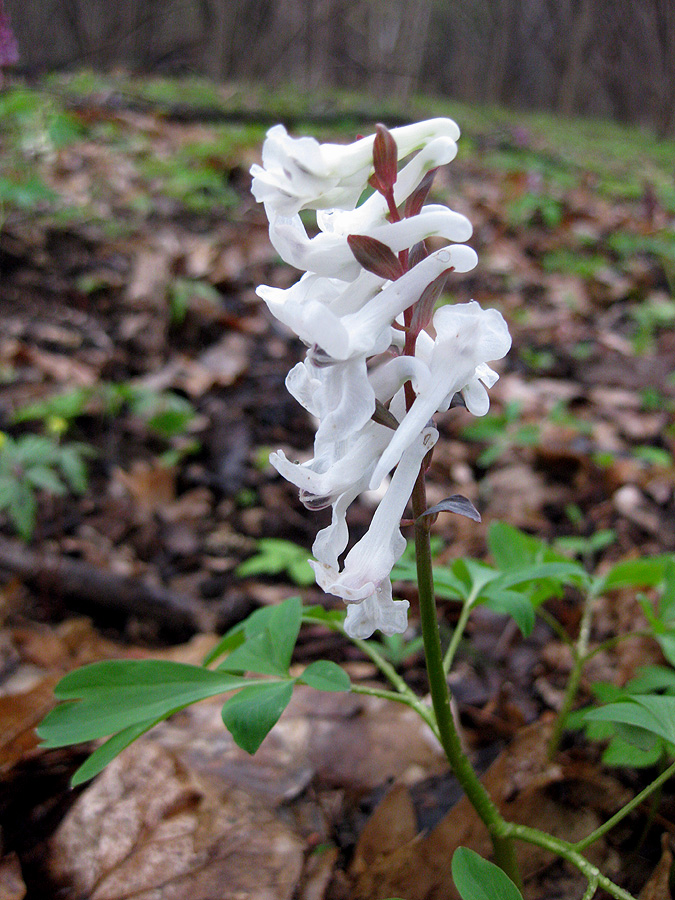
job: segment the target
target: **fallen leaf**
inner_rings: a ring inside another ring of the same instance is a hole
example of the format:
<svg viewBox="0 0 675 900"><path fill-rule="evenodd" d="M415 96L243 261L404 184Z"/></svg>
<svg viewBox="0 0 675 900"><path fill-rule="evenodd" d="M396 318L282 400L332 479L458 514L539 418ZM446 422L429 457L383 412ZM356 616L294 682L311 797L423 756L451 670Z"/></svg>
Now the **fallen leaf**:
<svg viewBox="0 0 675 900"><path fill-rule="evenodd" d="M661 838L662 855L652 874L638 896L638 900L672 900L671 881L671 876L673 865L673 854L670 845L670 835L664 831Z"/></svg>
<svg viewBox="0 0 675 900"><path fill-rule="evenodd" d="M49 866L52 877L64 886L61 896L73 899L85 895L94 900L122 900L132 895L137 900L186 900L250 898L254 900L291 900L302 872L304 843L293 830L254 798L241 791L223 788L218 792L200 781L198 771L186 769L173 754L151 740L142 740L131 746L84 792L62 822L50 843Z"/></svg>
<svg viewBox="0 0 675 900"><path fill-rule="evenodd" d="M25 883L24 883L19 860L15 853L9 853L0 860L0 897L4 900L22 900L26 896L27 890Z"/></svg>

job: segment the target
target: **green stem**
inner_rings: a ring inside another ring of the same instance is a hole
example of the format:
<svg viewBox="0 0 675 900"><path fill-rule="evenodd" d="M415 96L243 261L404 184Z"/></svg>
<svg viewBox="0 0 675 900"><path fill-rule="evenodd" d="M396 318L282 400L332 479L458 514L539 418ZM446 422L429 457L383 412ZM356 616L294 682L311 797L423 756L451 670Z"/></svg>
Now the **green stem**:
<svg viewBox="0 0 675 900"><path fill-rule="evenodd" d="M585 598L577 641L574 650L574 662L567 684L562 705L555 722L548 749L548 758L553 758L558 751L567 722L568 717L575 702L588 652L592 621L593 605L595 598L594 593L589 593Z"/></svg>
<svg viewBox="0 0 675 900"><path fill-rule="evenodd" d="M596 866L591 863L578 851L576 846L548 834L527 826L511 823L505 823L504 834L508 836L543 848L565 859L576 867L587 879L591 884L594 880L597 885L617 900L636 900L633 896L606 877Z"/></svg>
<svg viewBox="0 0 675 900"><path fill-rule="evenodd" d="M463 605L462 609L443 660L443 666L446 676L452 665L454 658L456 652L470 616L478 592L474 592L467 599Z"/></svg>
<svg viewBox="0 0 675 900"><path fill-rule="evenodd" d="M350 638L355 645L367 656L369 657L379 670L390 682L400 694L406 695L412 699L417 699L416 695L392 665L386 660L373 645L366 641L356 638Z"/></svg>
<svg viewBox="0 0 675 900"><path fill-rule="evenodd" d="M412 701L418 701L417 696L398 673L394 667L384 658L372 643L356 638L347 635L341 622L332 622L306 615L303 622L319 624L344 635L367 656L396 689L401 694L406 696Z"/></svg>
<svg viewBox="0 0 675 900"><path fill-rule="evenodd" d="M417 697L413 700L402 694L382 689L371 687L364 685L353 685L351 687L351 691L355 693L383 698L406 705L415 710L431 729L436 737L440 740L438 729L433 710L428 707Z"/></svg>
<svg viewBox="0 0 675 900"><path fill-rule="evenodd" d="M596 893L597 892L598 884L597 878L593 878L589 880L587 888L583 896L582 900L592 900Z"/></svg>
<svg viewBox="0 0 675 900"><path fill-rule="evenodd" d="M576 851L581 851L602 837L612 829L646 799L675 773L675 762L660 775L643 790L624 806L614 815L585 838L577 842L573 845Z"/></svg>
<svg viewBox="0 0 675 900"><path fill-rule="evenodd" d="M415 519L415 539L420 615L431 698L438 729L439 740L455 775L472 805L488 830L492 841L496 862L519 888L521 883L513 841L505 833L506 823L476 774L462 747L451 712L450 697L443 661L434 595L432 563L428 525L425 518L419 518L426 509L425 475L422 467L418 476L412 496L413 515Z"/></svg>
<svg viewBox="0 0 675 900"><path fill-rule="evenodd" d="M563 626L558 622L556 618L552 615L543 607L538 607L535 614L558 636L560 640L568 646L572 647L574 643Z"/></svg>

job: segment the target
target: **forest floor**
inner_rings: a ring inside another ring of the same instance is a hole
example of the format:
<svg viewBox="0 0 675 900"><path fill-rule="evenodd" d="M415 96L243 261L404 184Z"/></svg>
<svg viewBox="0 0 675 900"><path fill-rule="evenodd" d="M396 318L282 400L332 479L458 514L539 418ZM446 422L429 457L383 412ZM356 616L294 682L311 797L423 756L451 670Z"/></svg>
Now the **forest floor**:
<svg viewBox="0 0 675 900"><path fill-rule="evenodd" d="M92 783L71 791L67 784L87 749L41 750L33 728L52 707L56 680L78 665L103 659L160 657L199 664L218 634L256 609L299 593L307 603L331 603L308 580L306 556L326 513L308 513L266 460L278 446L298 456L312 447L312 423L283 387L286 373L304 352L254 295L258 283L288 286L297 278L270 247L264 214L250 195L249 165L258 160L265 129L278 117L295 131L346 142L378 121L399 124L402 111L352 98L317 99L199 83L105 78L84 73L0 92L0 574L0 821L2 828L0 895L8 900L161 898L431 898L453 896L448 863L456 839L484 851L485 837L468 819L436 746L408 713L361 696L298 691L280 723L252 759L233 745L211 700L185 711L141 740ZM514 338L484 420L455 409L444 417L429 479L430 503L459 491L477 506L483 522L442 515L433 527L440 567L464 557L494 562L495 523L514 526L601 573L618 562L675 553L675 145L615 125L465 108L435 100L407 110L410 119L448 113L463 127L459 156L436 180L435 196L472 219L479 267L452 280L445 302L476 300L503 312ZM661 756L636 769L602 760L604 744L574 731L552 764L543 750L568 677L582 607L580 593L569 587L549 599L527 638L503 614L477 606L450 677L468 749L487 777L514 817L575 839L592 830L652 778ZM621 688L648 665L666 665L659 642L642 635L655 594L646 586L608 591L596 600L590 644L617 639L584 669L579 704L593 702L592 685ZM658 806L642 805L592 850L618 884L643 897L668 897L661 836L675 837L675 791L666 783ZM532 848L523 860L526 900L581 898L584 879ZM354 681L377 681L374 666L344 639L317 626L302 631L294 663L329 657L345 667ZM412 687L425 691L413 587L401 566L394 594L411 600L410 634L382 646ZM440 602L444 640L457 620L458 603ZM372 509L363 501L352 508L354 534L366 529ZM420 875L426 865L437 873L433 885Z"/></svg>

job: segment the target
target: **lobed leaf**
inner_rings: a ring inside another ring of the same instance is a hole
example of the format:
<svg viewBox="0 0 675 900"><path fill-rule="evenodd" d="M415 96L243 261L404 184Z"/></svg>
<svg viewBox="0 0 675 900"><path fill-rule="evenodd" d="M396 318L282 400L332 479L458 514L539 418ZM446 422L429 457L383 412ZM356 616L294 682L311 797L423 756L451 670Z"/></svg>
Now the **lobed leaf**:
<svg viewBox="0 0 675 900"><path fill-rule="evenodd" d="M245 687L227 701L222 708L223 721L236 743L249 754L254 754L266 736L276 723L291 699L294 684L292 680L282 682L265 682Z"/></svg>
<svg viewBox="0 0 675 900"><path fill-rule="evenodd" d="M149 719L161 720L179 709L205 698L227 692L247 684L245 679L220 671L212 671L195 666L167 661L106 661L86 666L67 675L55 688L57 698L73 702L62 703L48 714L38 728L38 734L49 747L65 746L108 736Z"/></svg>
<svg viewBox="0 0 675 900"><path fill-rule="evenodd" d="M453 855L451 866L453 880L463 900L523 900L522 895L516 886L506 874L496 865L484 859L472 850L460 846Z"/></svg>
<svg viewBox="0 0 675 900"><path fill-rule="evenodd" d="M326 660L319 660L308 665L297 680L317 690L334 692L349 691L351 687L351 682L347 673L336 663Z"/></svg>

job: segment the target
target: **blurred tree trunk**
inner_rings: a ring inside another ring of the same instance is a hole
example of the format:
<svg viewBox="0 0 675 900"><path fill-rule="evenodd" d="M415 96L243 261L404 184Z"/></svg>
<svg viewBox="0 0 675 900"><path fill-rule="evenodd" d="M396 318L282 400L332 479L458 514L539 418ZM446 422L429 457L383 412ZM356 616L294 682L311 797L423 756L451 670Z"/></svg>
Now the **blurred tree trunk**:
<svg viewBox="0 0 675 900"><path fill-rule="evenodd" d="M124 64L138 71L197 72L215 79L260 80L271 85L295 83L310 92L324 86L366 90L382 98L393 95L403 103L419 87L461 99L556 110L562 114L611 115L623 121L649 123L663 136L675 130L675 0L362 0L62 0L5 0L21 52L20 65L26 73L52 68L86 66L108 69Z"/></svg>
<svg viewBox="0 0 675 900"><path fill-rule="evenodd" d="M566 38L562 38L566 47L564 68L561 75L557 103L557 111L566 116L571 116L577 107L577 98L580 86L584 73L584 60L587 47L595 24L593 15L594 7L597 11L597 0L572 0L568 7Z"/></svg>

